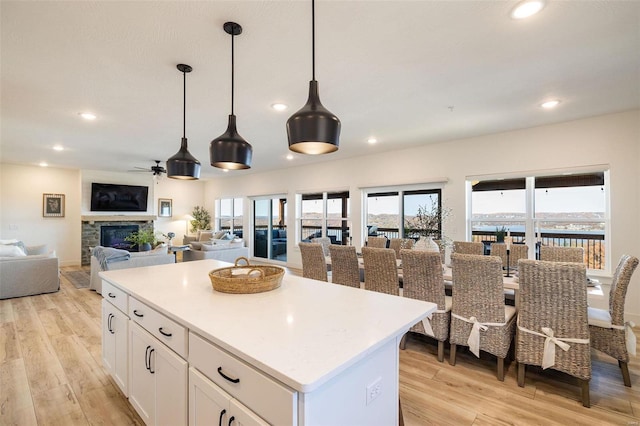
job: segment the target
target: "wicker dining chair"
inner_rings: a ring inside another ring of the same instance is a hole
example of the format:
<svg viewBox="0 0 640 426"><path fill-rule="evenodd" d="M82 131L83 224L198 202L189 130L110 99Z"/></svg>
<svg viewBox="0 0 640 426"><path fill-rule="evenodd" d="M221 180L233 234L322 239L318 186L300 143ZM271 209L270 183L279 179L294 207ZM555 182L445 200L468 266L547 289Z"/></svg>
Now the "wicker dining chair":
<svg viewBox="0 0 640 426"><path fill-rule="evenodd" d="M453 241L453 253L463 254L480 255L484 255L484 244L481 242L475 242Z"/></svg>
<svg viewBox="0 0 640 426"><path fill-rule="evenodd" d="M330 256L329 250L329 246L333 243L331 243L331 239L328 237L317 237L312 240L313 243L318 243L322 245L324 256Z"/></svg>
<svg viewBox="0 0 640 426"><path fill-rule="evenodd" d="M516 339L516 360L518 364L518 386L524 387L526 365L535 365L560 371L580 379L582 391L582 404L586 407L590 407L589 392L589 382L591 378L591 365L587 309L586 266L582 263L521 260L519 264L519 282L518 331Z"/></svg>
<svg viewBox="0 0 640 426"><path fill-rule="evenodd" d="M332 279L332 283L345 285L351 287L360 288L360 273L358 260L355 246L330 245L329 248L331 260Z"/></svg>
<svg viewBox="0 0 640 426"><path fill-rule="evenodd" d="M403 273L403 297L427 301L437 304L437 310L430 316L412 326L410 331L428 336L437 340L438 344L438 362L444 362L444 343L449 335L451 304L452 300L450 296L445 296L445 290L440 253L414 250L402 249L401 254ZM404 349L406 334L401 341L400 348Z"/></svg>
<svg viewBox="0 0 640 426"><path fill-rule="evenodd" d="M378 248L386 248L387 246L387 241L388 241L386 237L381 237L369 236L367 240L367 247Z"/></svg>
<svg viewBox="0 0 640 426"><path fill-rule="evenodd" d="M523 244L510 244L509 261L509 268L513 270L517 268L519 259L527 259L528 255L529 247ZM500 257L502 261L502 265L503 269L507 269L507 261L506 244L493 242L490 249L492 254L490 255Z"/></svg>
<svg viewBox="0 0 640 426"><path fill-rule="evenodd" d="M565 262L584 263L584 249L581 247L570 247L548 246L541 246L539 259L542 261Z"/></svg>
<svg viewBox="0 0 640 426"><path fill-rule="evenodd" d="M497 379L504 382L504 361L508 353L515 332L516 309L512 306L508 306L504 304L502 266L500 258L494 256L472 255L455 253L451 255L453 286L450 335L449 339L451 344L450 355L450 365L456 365L456 345L469 346L471 352L478 357L480 349L497 357Z"/></svg>
<svg viewBox="0 0 640 426"><path fill-rule="evenodd" d="M393 295L399 295L399 281L395 251L391 249L382 248L362 247L365 275L365 289Z"/></svg>
<svg viewBox="0 0 640 426"><path fill-rule="evenodd" d="M623 254L618 264L611 284L609 296L609 309L605 310L588 307L588 319L591 343L591 347L607 354L618 360L619 366L622 372L624 385L631 388L631 380L628 368L629 354L635 354L635 338L630 322L624 322L624 308L626 295L631 277L639 262L638 258Z"/></svg>
<svg viewBox="0 0 640 426"><path fill-rule="evenodd" d="M394 250L396 253L396 258L400 260L400 251L403 249L410 249L414 247L415 241L409 238L391 238L389 241L389 248Z"/></svg>
<svg viewBox="0 0 640 426"><path fill-rule="evenodd" d="M303 277L323 281L328 281L327 265L323 250L322 245L318 243L312 243L300 242L299 245L302 259L303 273Z"/></svg>

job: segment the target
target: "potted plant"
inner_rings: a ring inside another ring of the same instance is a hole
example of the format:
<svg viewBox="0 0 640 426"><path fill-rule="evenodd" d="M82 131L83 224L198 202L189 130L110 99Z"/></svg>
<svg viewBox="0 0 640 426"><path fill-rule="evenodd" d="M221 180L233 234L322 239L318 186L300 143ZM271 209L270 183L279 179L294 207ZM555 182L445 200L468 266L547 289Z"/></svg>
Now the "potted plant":
<svg viewBox="0 0 640 426"><path fill-rule="evenodd" d="M207 230L211 229L211 215L204 207L196 206L193 210L191 214L193 218L190 222L191 227L189 232L195 233L199 230Z"/></svg>
<svg viewBox="0 0 640 426"><path fill-rule="evenodd" d="M496 241L499 243L503 243L505 239L505 237L507 233L507 229L503 226L501 227L496 227L496 232L495 230L496 237Z"/></svg>
<svg viewBox="0 0 640 426"><path fill-rule="evenodd" d="M139 251L147 251L151 250L152 246L156 242L156 238L155 234L153 230L141 230L132 233L128 236L124 240L130 242L137 246Z"/></svg>

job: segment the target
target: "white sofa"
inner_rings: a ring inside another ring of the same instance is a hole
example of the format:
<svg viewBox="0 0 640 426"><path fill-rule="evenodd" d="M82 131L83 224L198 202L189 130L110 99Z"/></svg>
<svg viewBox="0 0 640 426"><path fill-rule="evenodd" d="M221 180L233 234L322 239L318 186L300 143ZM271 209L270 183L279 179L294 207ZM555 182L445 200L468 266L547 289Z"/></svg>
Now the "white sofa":
<svg viewBox="0 0 640 426"><path fill-rule="evenodd" d="M208 250L196 250L192 249L183 252L183 261L192 261L208 259L212 259L232 263L239 257L244 257L248 258L249 254L249 251L247 247L239 246L214 246L215 248Z"/></svg>
<svg viewBox="0 0 640 426"><path fill-rule="evenodd" d="M116 270L141 267L158 265L163 264L175 263L175 255L167 252L166 247L164 250L160 250L143 252L132 252L129 259L124 261L112 262L107 264L107 270ZM99 260L94 256L91 256L91 271L90 284L89 288L94 290L101 295L102 281L98 274L102 271Z"/></svg>
<svg viewBox="0 0 640 426"><path fill-rule="evenodd" d="M49 252L44 244L39 246L29 246L22 248L22 255L16 252L11 255L0 255L0 299L4 299L55 292L60 289L59 270L59 261L54 251Z"/></svg>

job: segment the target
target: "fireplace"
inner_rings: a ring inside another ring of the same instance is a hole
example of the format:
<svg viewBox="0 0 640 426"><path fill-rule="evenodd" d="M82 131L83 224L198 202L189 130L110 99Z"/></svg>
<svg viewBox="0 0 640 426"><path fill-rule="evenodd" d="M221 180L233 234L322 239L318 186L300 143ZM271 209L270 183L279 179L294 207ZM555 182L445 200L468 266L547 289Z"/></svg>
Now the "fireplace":
<svg viewBox="0 0 640 426"><path fill-rule="evenodd" d="M93 248L99 245L106 246L113 246L131 251L128 247L132 246L123 239L133 232L144 230L153 232L155 216L145 215L121 215L116 216L98 215L82 216L81 265L90 265ZM111 235L106 237L102 228L112 229ZM128 245L123 248L123 244Z"/></svg>
<svg viewBox="0 0 640 426"><path fill-rule="evenodd" d="M124 240L125 238L134 232L139 232L139 225L110 225L108 226L104 225L100 227L100 245L104 247L110 247L119 249L130 250L133 244Z"/></svg>

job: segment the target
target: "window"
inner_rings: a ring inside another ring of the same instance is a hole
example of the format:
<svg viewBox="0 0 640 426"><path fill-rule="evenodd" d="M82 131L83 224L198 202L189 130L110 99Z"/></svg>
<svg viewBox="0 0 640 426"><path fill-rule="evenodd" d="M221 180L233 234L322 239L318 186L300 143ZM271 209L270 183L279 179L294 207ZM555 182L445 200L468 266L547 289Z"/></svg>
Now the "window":
<svg viewBox="0 0 640 426"><path fill-rule="evenodd" d="M256 257L281 261L287 261L287 255L286 198L281 197L253 199L253 255Z"/></svg>
<svg viewBox="0 0 640 426"><path fill-rule="evenodd" d="M570 173L547 176L531 176L513 179L471 181L471 212L470 223L471 237L473 241L495 241L498 228L504 227L508 229L515 242L536 241L533 245L529 244L531 256L536 253L538 245L583 247L585 252L585 261L589 269L598 270L609 270L610 267L606 261L606 251L607 231L609 227L607 209L607 193L608 171L590 173Z"/></svg>
<svg viewBox="0 0 640 426"><path fill-rule="evenodd" d="M243 237L243 198L229 198L227 199L220 199L216 200L216 210L215 226L217 230L227 230L241 238Z"/></svg>
<svg viewBox="0 0 640 426"><path fill-rule="evenodd" d="M391 238L412 237L405 232L405 225L412 220L417 213L419 206L430 211L435 208L442 209L441 194L441 189L414 189L383 191L375 191L366 193L366 225L365 236L384 236ZM441 234L443 224L440 222L438 233ZM441 235L436 235L437 240Z"/></svg>
<svg viewBox="0 0 640 426"><path fill-rule="evenodd" d="M299 230L298 229L299 240L308 242L318 237L329 237L332 243L346 245L351 243L349 214L350 208L350 204L349 191L344 192L328 192L299 195L299 202L300 210L298 222Z"/></svg>

